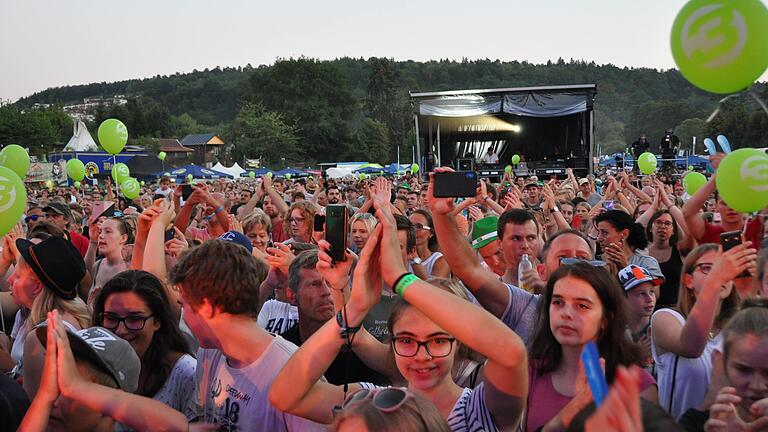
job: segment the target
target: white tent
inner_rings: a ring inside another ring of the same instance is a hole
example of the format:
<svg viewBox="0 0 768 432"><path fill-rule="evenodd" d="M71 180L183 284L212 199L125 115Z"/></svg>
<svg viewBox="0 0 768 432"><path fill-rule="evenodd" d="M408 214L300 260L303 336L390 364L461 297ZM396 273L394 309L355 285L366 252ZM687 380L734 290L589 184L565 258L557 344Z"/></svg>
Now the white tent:
<svg viewBox="0 0 768 432"><path fill-rule="evenodd" d="M83 122L78 120L74 125L73 135L63 150L66 152L70 151L73 152L87 152L98 151L98 147L97 145L91 136L87 128Z"/></svg>
<svg viewBox="0 0 768 432"><path fill-rule="evenodd" d="M212 169L216 171L224 172L233 176L237 179L242 173L246 171L240 167L238 163L236 163L231 167L226 167L222 164L219 161Z"/></svg>

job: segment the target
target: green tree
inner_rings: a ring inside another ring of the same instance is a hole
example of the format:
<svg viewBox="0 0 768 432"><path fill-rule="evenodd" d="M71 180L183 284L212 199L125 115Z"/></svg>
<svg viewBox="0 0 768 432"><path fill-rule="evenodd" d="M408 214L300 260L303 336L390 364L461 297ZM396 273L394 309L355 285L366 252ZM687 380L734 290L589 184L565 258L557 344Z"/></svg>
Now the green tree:
<svg viewBox="0 0 768 432"><path fill-rule="evenodd" d="M652 101L636 106L632 111L629 123L626 125L624 137L628 143L634 142L641 133L646 133L651 144L651 151L655 151L660 140L666 129L672 129L686 119L700 117L702 113L701 108L697 108L686 102L670 101Z"/></svg>
<svg viewBox="0 0 768 432"><path fill-rule="evenodd" d="M385 163L389 162L391 149L389 138L389 132L387 126L381 122L371 119L365 119L361 127L355 132L355 144L354 149L348 155L349 159L369 161L379 163Z"/></svg>
<svg viewBox="0 0 768 432"><path fill-rule="evenodd" d="M300 141L301 147L309 157L319 160L336 159L345 153L352 141L350 126L355 114L359 109L359 104L352 96L342 71L333 63L302 58L277 61L272 67L258 69L251 78L251 82L256 101L260 101L266 110L280 113L287 123L295 125Z"/></svg>
<svg viewBox="0 0 768 432"><path fill-rule="evenodd" d="M17 144L29 149L31 154L41 156L53 150L55 145L61 145L65 144L72 132L72 122L66 114L57 107L38 109L30 109L22 111L17 105L2 105L0 109L0 145Z"/></svg>
<svg viewBox="0 0 768 432"><path fill-rule="evenodd" d="M703 140L706 136L706 129L707 129L705 121L699 118L688 118L674 128L674 132L679 138L681 142L681 149L690 150L693 138L696 137L697 143L697 152L701 152L703 148Z"/></svg>
<svg viewBox="0 0 768 432"><path fill-rule="evenodd" d="M366 91L364 107L366 114L372 119L381 123L386 126L389 137L388 141L397 145L402 143L409 125L410 118L408 96L400 81L400 73L391 60L384 58L371 58L368 62L372 68Z"/></svg>
<svg viewBox="0 0 768 432"><path fill-rule="evenodd" d="M237 161L246 158L261 158L263 163L269 166L273 166L284 157L287 163L301 161L302 153L294 128L284 122L280 114L265 110L263 106L257 103L244 103L234 122L232 129L229 133L234 143L233 155Z"/></svg>

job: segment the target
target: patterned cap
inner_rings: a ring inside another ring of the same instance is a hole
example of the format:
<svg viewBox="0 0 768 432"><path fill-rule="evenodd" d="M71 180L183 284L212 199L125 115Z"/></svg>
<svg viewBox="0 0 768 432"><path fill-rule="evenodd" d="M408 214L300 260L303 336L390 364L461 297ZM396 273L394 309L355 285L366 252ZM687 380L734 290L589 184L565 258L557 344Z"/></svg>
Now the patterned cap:
<svg viewBox="0 0 768 432"><path fill-rule="evenodd" d="M659 285L663 283L663 279L652 276L645 268L632 264L631 264L619 271L619 279L625 290L628 291L645 282L650 282L655 285Z"/></svg>

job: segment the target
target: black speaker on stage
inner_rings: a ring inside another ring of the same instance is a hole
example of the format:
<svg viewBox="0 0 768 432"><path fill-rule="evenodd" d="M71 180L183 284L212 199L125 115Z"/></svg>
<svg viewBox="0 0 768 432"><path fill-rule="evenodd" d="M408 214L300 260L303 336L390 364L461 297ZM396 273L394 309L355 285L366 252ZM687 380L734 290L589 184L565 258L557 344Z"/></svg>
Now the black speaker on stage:
<svg viewBox="0 0 768 432"><path fill-rule="evenodd" d="M460 171L474 171L475 169L475 160L472 158L459 158L457 161L457 170Z"/></svg>

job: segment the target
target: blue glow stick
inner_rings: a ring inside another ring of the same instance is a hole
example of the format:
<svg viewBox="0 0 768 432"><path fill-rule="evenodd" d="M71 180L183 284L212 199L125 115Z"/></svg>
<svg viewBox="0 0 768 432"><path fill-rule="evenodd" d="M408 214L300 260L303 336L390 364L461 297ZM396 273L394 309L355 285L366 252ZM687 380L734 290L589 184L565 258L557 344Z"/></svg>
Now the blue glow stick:
<svg viewBox="0 0 768 432"><path fill-rule="evenodd" d="M601 367L599 359L600 359L596 344L593 342L588 342L585 346L582 352L581 357L586 377L596 405L599 407L605 398L608 392L608 388L604 373Z"/></svg>

